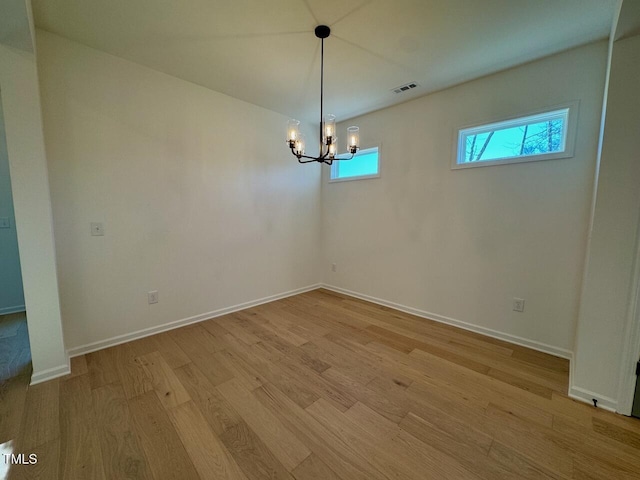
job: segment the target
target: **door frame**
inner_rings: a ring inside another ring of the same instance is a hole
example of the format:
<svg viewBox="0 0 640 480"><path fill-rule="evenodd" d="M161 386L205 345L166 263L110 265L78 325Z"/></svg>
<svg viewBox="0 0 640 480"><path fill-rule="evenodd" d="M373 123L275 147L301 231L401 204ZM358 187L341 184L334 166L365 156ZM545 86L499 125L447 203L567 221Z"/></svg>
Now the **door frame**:
<svg viewBox="0 0 640 480"><path fill-rule="evenodd" d="M631 281L631 287L629 293L629 299L623 339L621 361L619 369L618 403L617 412L627 416L631 415L635 392L637 376L636 375L636 367L637 363L640 359L640 218L636 235L636 250Z"/></svg>

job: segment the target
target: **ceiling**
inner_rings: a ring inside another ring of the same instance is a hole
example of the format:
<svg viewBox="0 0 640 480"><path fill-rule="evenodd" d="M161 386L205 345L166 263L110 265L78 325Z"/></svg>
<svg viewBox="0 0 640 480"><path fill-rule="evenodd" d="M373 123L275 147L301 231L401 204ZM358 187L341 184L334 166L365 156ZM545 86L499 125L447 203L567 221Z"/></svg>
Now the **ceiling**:
<svg viewBox="0 0 640 480"><path fill-rule="evenodd" d="M599 39L608 37L618 0L221 0L33 0L35 22L37 27L89 46L269 109L305 120L315 120L319 114L319 41L312 32L317 24L328 24L333 33L325 42L325 112L335 113L341 120L394 104ZM417 82L419 87L399 95L392 92L392 88L410 82Z"/></svg>
<svg viewBox="0 0 640 480"><path fill-rule="evenodd" d="M615 36L616 41L632 37L640 34L640 2L636 0L628 0L623 2L620 12L620 16L617 22Z"/></svg>
<svg viewBox="0 0 640 480"><path fill-rule="evenodd" d="M29 52L33 52L33 47L27 7L24 0L2 0L2 15L0 15L0 43Z"/></svg>

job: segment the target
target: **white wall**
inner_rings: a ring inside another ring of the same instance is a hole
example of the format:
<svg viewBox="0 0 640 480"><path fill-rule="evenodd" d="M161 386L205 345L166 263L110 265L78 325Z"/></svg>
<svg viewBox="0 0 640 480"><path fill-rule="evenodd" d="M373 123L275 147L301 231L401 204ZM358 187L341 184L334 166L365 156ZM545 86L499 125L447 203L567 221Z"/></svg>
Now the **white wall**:
<svg viewBox="0 0 640 480"><path fill-rule="evenodd" d="M573 347L594 173L607 53L607 43L602 41L354 119L347 123L361 126L363 148L381 143L382 176L378 179L336 183L323 182L322 230L324 242L323 281L336 287L417 309L441 320L466 322L470 327L569 357ZM575 157L568 159L457 170L450 170L456 128L478 122L495 120L574 100L580 100ZM526 299L525 313L512 312L513 296ZM337 263L337 272L331 272L330 263Z"/></svg>
<svg viewBox="0 0 640 480"><path fill-rule="evenodd" d="M286 117L100 52L43 31L36 32L46 140L50 174L65 339L73 354L88 349L84 346L134 332L319 283L319 166L300 167L287 149L284 140ZM105 236L90 237L90 222L104 222ZM159 290L159 304L147 305L147 291Z"/></svg>
<svg viewBox="0 0 640 480"><path fill-rule="evenodd" d="M631 400L618 398L618 388L620 365L627 335L628 309L634 293L632 287L632 275L637 246L637 235L640 218L640 135L640 97L637 92L640 81L640 35L615 42L613 48L604 137L590 247L576 341L576 356L571 394L588 400L594 396L615 409L619 400ZM627 374L631 379L637 356L631 356Z"/></svg>
<svg viewBox="0 0 640 480"><path fill-rule="evenodd" d="M68 360L66 356L61 324L49 186L43 134L37 66L34 53L0 45L0 84L15 214L16 224L33 367L32 383L68 372Z"/></svg>
<svg viewBox="0 0 640 480"><path fill-rule="evenodd" d="M10 313L24 310L24 297L20 267L17 237L15 227L15 217L13 207L13 202L4 124L4 119L0 105L0 217L9 218L10 227L0 229L0 276L0 315L4 313Z"/></svg>

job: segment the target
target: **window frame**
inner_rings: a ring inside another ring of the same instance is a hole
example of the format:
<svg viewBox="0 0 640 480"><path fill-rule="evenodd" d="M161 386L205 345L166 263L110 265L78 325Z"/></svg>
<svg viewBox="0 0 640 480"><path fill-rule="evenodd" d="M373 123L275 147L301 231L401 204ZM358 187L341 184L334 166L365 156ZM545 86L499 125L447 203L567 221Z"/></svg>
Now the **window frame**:
<svg viewBox="0 0 640 480"><path fill-rule="evenodd" d="M478 122L458 128L454 132L454 153L451 166L452 170L490 166L524 163L573 157L575 153L575 145L579 104L579 100L574 101L530 111L524 114L519 114L483 122ZM548 117L566 109L564 128L564 147L561 151L531 155L515 156L491 160L459 163L461 154L466 155L465 140L469 135L485 133L506 128L510 128L538 123Z"/></svg>
<svg viewBox="0 0 640 480"><path fill-rule="evenodd" d="M359 149L356 155L367 153L374 150L377 150L378 158L378 170L376 174L353 176L341 178L333 178L334 171L339 170L339 164L344 161L345 163L352 160L346 160L334 161L329 171L329 178L328 183L332 183L379 178L380 178L382 165L381 158L381 144L379 144L364 148ZM342 153L337 156L347 155L347 153Z"/></svg>

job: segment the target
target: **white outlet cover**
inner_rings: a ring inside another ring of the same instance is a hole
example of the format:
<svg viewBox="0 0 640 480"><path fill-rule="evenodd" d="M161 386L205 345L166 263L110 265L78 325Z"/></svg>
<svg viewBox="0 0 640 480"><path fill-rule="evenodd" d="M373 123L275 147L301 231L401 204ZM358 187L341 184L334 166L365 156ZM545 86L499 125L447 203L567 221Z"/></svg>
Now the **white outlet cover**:
<svg viewBox="0 0 640 480"><path fill-rule="evenodd" d="M514 296L513 303L513 311L519 312L523 312L524 310L525 304L525 300L520 298L515 298Z"/></svg>
<svg viewBox="0 0 640 480"><path fill-rule="evenodd" d="M158 298L158 291L149 291L148 294L148 302L149 304L153 304L158 303L159 299Z"/></svg>

